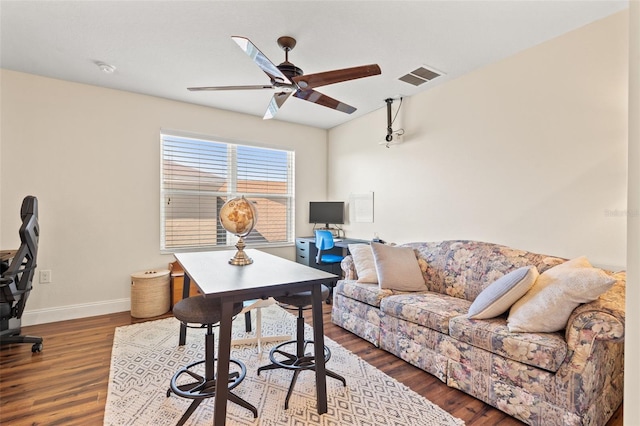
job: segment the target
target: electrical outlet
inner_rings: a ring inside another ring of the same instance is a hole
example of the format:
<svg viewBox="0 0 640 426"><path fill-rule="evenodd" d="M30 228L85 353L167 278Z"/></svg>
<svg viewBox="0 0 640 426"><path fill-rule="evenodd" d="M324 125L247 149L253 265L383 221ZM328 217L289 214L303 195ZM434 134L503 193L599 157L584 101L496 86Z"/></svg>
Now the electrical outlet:
<svg viewBox="0 0 640 426"><path fill-rule="evenodd" d="M41 269L39 279L40 277L40 283L51 283L52 281L52 279L51 270L42 270Z"/></svg>

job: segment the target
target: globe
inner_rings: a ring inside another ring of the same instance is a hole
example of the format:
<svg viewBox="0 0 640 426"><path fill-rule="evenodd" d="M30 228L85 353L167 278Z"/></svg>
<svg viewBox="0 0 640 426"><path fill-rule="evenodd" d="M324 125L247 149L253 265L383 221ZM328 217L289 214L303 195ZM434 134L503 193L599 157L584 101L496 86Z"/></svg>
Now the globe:
<svg viewBox="0 0 640 426"><path fill-rule="evenodd" d="M228 263L240 266L250 264L253 262L251 258L247 256L244 250L245 245L243 237L247 236L252 230L257 222L257 213L252 203L241 196L227 201L220 210L219 217L221 225L229 232L239 237L236 247L238 250L235 255Z"/></svg>

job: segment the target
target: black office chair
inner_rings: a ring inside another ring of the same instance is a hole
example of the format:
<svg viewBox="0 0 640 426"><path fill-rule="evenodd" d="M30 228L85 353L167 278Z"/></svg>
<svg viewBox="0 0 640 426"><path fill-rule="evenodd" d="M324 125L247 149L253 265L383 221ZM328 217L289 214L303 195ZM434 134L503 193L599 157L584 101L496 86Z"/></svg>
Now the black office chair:
<svg viewBox="0 0 640 426"><path fill-rule="evenodd" d="M205 339L205 359L190 364L180 369L172 378L166 395L169 397L172 392L183 398L193 399L192 403L176 425L183 425L204 399L214 397L216 392L216 378L215 365L217 361L214 354L214 340L213 327L221 321L221 304L219 299L200 296L193 296L177 302L173 308L173 315L186 326L194 328L207 328ZM251 411L256 419L258 410L252 405L230 391L241 383L246 375L246 366L240 360L230 359L230 366L238 371L230 372L228 380L228 400L237 404ZM243 303L238 303L233 305L233 316L243 311ZM199 371L204 363L204 375ZM190 324L202 324L193 326Z"/></svg>
<svg viewBox="0 0 640 426"><path fill-rule="evenodd" d="M330 272L340 276L341 274L340 264L344 258L344 256L331 253L326 253L326 251L333 249L335 245L334 244L333 236L329 230L315 230L315 245L317 249L316 264L321 265L331 265ZM332 300L333 290L337 282L331 282L330 285L329 295L326 299L326 304L331 304Z"/></svg>
<svg viewBox="0 0 640 426"><path fill-rule="evenodd" d="M262 371L282 368L295 371L286 396L284 408L288 410L289 400L291 395L299 374L303 371L309 370L314 371L316 366L315 361L314 350L307 351L307 347L315 342L311 340L305 340L304 335L304 320L303 311L309 309L312 303L312 295L311 290L286 296L274 297L284 308L298 311L296 334L296 340L291 340L280 344L274 347L270 352L269 356L271 364L259 367L257 371L259 376ZM341 376L325 368L326 375L341 381L346 387L346 380ZM324 346L324 352L325 364L331 357L331 353L328 347ZM327 298L329 291L325 286L322 286L322 297Z"/></svg>
<svg viewBox="0 0 640 426"><path fill-rule="evenodd" d="M8 265L4 264L0 282L0 344L23 343L33 343L32 352L41 352L43 345L42 337L29 336L21 335L21 319L29 295L32 288L36 265L39 238L38 207L37 198L32 196L26 196L23 201L20 214L23 222L19 230L21 245Z"/></svg>

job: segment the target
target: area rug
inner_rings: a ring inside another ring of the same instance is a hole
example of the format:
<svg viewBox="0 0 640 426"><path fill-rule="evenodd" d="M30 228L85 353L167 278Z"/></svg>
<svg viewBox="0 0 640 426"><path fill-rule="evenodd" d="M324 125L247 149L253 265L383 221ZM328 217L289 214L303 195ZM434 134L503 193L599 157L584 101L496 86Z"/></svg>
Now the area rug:
<svg viewBox="0 0 640 426"><path fill-rule="evenodd" d="M315 396L315 377L313 371L301 372L289 403L289 409L284 410L284 402L293 372L282 370L264 371L257 377L256 368L269 363L268 352L276 343L263 343L259 354L256 345L233 345L231 357L244 361L247 368L246 379L233 391L239 396L256 406L259 415L257 419L247 410L233 403L227 404L227 425L297 425L341 425L376 426L380 425L421 426L463 425L463 422L361 359L327 337L325 343L333 354L326 367L346 378L347 386L331 378L327 378L328 413L321 415L317 414ZM180 367L204 357L204 329L188 329L186 345L178 346L179 323L174 317L116 328L111 360L109 384L104 421L104 425L175 425L192 401L173 395L167 398L167 391L171 377ZM277 306L262 309L262 335L294 335L296 321L294 316ZM208 399L201 404L188 421L187 425L213 425L213 399ZM244 318L240 316L233 322L233 339L252 337L245 331ZM307 326L307 338L311 338L312 330Z"/></svg>

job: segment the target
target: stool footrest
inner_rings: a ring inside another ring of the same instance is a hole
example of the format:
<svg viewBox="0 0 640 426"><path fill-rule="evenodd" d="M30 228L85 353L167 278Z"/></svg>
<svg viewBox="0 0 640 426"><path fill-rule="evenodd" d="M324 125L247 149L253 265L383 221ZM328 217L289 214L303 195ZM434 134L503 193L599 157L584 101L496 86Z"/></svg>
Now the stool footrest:
<svg viewBox="0 0 640 426"><path fill-rule="evenodd" d="M298 354L298 340L292 340L280 344L271 349L269 356L271 362L278 367L293 370L302 370L313 369L315 366L315 358L313 355L314 351L307 351L307 346L315 344L312 340L305 340L302 346L302 352ZM324 353L325 363L328 362L331 357L331 353L328 347L324 345ZM288 347L293 347L293 353L284 349Z"/></svg>
<svg viewBox="0 0 640 426"><path fill-rule="evenodd" d="M181 397L192 399L200 399L209 398L215 396L215 389L216 377L209 379L193 371L197 366L206 363L205 359L190 364L176 372L172 378L170 384L170 389L167 396L172 392ZM246 376L246 366L240 361L231 359L229 364L234 364L238 367L240 371L236 371L230 372L228 382L228 388L232 389L239 385ZM189 376L196 381L193 382L178 384L179 379L185 375Z"/></svg>
<svg viewBox="0 0 640 426"><path fill-rule="evenodd" d="M299 342L297 340L293 340L279 344L272 349L269 355L271 364L259 367L257 371L258 376L263 371L283 368L294 372L285 400L285 409L288 409L289 401L299 374L303 371L308 370L315 370L316 366L315 362L314 351L307 352L307 346L315 343L310 340L306 340ZM342 381L343 386L346 386L346 380L341 376L329 370L325 369L326 376ZM325 364L331 357L331 353L328 347L324 345L324 350ZM288 346L292 346L294 349L293 353L283 350Z"/></svg>

